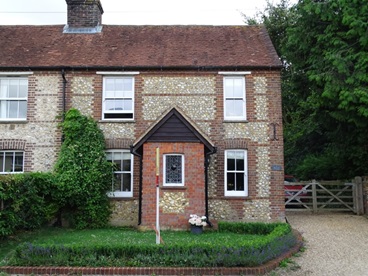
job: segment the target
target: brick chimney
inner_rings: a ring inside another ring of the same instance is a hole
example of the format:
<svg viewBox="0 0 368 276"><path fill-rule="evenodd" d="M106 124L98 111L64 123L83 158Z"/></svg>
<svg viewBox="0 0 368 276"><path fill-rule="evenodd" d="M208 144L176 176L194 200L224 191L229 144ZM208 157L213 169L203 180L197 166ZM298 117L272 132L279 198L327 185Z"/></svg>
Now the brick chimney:
<svg viewBox="0 0 368 276"><path fill-rule="evenodd" d="M94 32L93 30L97 31L95 32L101 31L102 18L103 10L100 0L66 0L67 6L67 26L64 28L68 30L65 32L85 32L82 30L86 30L86 32Z"/></svg>

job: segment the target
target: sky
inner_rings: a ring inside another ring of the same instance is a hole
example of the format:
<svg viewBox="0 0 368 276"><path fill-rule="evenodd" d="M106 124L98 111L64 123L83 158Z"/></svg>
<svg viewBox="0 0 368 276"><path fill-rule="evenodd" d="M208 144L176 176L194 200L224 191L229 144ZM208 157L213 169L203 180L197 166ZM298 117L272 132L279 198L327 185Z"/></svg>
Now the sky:
<svg viewBox="0 0 368 276"><path fill-rule="evenodd" d="M253 16L259 11L263 11L266 5L266 0L186 0L184 1L174 0L100 0L104 11L102 18L102 24L131 25L244 25L244 20L242 14L249 16ZM66 24L66 12L67 8L65 0L0 0L0 25L53 25ZM279 3L279 0L273 0L272 3Z"/></svg>

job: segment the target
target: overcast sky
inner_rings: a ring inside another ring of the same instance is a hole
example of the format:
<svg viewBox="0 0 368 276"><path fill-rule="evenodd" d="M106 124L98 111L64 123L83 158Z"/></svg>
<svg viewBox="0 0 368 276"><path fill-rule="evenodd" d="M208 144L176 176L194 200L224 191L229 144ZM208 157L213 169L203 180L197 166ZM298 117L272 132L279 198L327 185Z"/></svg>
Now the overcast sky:
<svg viewBox="0 0 368 276"><path fill-rule="evenodd" d="M263 11L265 6L266 0L186 0L184 1L174 0L101 0L104 11L102 18L102 24L133 25L157 25L176 24L180 25L184 24L207 25L244 25L242 13L252 17L259 10ZM66 24L66 4L65 0L0 0L0 25L19 25L62 24ZM273 3L279 3L279 0L273 0Z"/></svg>

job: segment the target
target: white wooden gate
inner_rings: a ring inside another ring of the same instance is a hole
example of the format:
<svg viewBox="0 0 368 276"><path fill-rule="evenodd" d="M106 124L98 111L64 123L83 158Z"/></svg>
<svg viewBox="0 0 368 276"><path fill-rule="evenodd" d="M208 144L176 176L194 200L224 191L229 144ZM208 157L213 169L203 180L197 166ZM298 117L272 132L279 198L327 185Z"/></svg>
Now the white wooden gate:
<svg viewBox="0 0 368 276"><path fill-rule="evenodd" d="M307 210L315 212L322 211L350 211L360 215L364 214L363 193L363 187L361 177L357 177L350 183L335 181L321 181L301 182L285 183L285 205L287 209L291 209L297 211L303 211Z"/></svg>

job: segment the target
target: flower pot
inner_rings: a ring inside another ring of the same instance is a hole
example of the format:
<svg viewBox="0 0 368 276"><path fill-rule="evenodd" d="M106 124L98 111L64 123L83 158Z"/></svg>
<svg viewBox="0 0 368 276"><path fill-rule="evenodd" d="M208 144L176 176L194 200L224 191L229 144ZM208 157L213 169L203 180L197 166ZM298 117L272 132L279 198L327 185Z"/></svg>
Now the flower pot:
<svg viewBox="0 0 368 276"><path fill-rule="evenodd" d="M191 233L194 234L202 234L203 232L203 226L201 226L191 225Z"/></svg>

